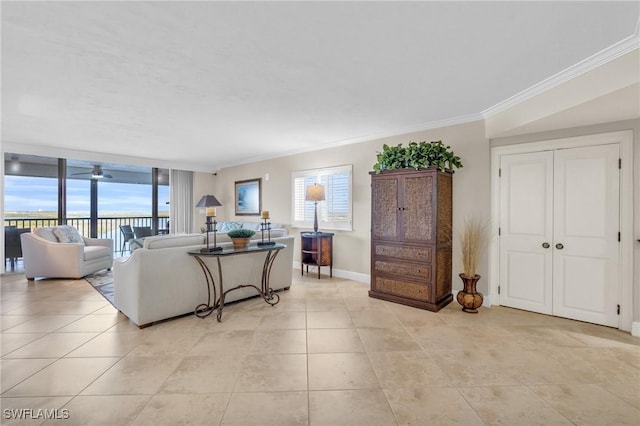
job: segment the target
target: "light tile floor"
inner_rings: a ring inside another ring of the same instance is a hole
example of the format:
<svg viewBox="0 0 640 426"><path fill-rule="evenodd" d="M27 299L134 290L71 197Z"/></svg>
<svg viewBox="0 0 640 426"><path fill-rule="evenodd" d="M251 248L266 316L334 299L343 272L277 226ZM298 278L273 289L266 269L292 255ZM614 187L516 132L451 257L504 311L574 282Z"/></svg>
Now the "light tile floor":
<svg viewBox="0 0 640 426"><path fill-rule="evenodd" d="M509 425L640 425L640 339L618 330L501 307L483 308L478 315L464 314L455 301L437 314L367 297L367 284L335 278L300 277L297 270L291 290L281 293L280 303L272 308L257 298L226 306L222 323L216 322L214 315L202 320L191 315L167 321L140 330L120 314L84 280L45 280L28 283L23 275L3 275L1 289L2 360L1 365L2 424L125 425L470 425L494 424ZM10 419L11 409L32 409L35 417L39 409L58 410L59 417L68 412L69 419L17 421Z"/></svg>

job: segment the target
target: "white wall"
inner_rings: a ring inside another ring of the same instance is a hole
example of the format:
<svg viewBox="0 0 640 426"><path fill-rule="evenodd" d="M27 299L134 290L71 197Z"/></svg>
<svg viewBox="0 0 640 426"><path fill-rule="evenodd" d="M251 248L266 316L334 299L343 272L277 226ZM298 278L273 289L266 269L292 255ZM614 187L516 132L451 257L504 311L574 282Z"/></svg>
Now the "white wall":
<svg viewBox="0 0 640 426"><path fill-rule="evenodd" d="M215 191L216 184L215 175L211 173L199 173L195 172L193 179L193 196L194 206L199 202L203 195L213 195L220 200ZM204 210L200 211L201 209L194 207L193 218L193 232L199 233L202 227L206 227L206 216Z"/></svg>
<svg viewBox="0 0 640 426"><path fill-rule="evenodd" d="M334 231L334 269L365 275L370 275L370 229L371 219L370 172L376 160L376 153L382 150L383 144L394 145L401 143L440 140L451 146L454 152L461 157L464 167L455 172L453 179L453 190L454 232L458 231L465 216L472 214L480 215L488 220L490 208L490 163L489 142L484 136L485 132L483 120L418 132L291 156L223 169L219 171L216 180L216 195L225 207L221 209L226 220L258 220L258 217L235 217L234 212L234 182L247 179L262 178L262 209L269 210L273 222L291 223L291 173L295 171L348 164L353 164L353 231ZM458 243L454 240L454 278L460 269ZM488 268L486 255L479 268L480 275L486 275ZM488 286L486 281L480 280L479 291L488 292ZM294 248L295 258L299 262L299 238ZM462 288L462 284L454 280L454 288ZM293 233L298 234L303 229L289 229ZM271 176L269 181L264 180L267 173Z"/></svg>

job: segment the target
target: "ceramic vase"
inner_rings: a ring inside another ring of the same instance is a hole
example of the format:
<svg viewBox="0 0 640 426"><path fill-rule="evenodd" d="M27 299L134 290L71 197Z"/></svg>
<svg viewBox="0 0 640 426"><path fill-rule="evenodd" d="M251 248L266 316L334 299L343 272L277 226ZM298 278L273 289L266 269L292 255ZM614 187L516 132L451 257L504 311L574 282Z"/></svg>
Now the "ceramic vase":
<svg viewBox="0 0 640 426"><path fill-rule="evenodd" d="M483 295L476 291L476 285L481 276L476 274L472 277L469 277L463 274L459 274L464 284L464 289L457 293L457 302L463 307L462 310L468 313L477 313L479 308L483 302Z"/></svg>

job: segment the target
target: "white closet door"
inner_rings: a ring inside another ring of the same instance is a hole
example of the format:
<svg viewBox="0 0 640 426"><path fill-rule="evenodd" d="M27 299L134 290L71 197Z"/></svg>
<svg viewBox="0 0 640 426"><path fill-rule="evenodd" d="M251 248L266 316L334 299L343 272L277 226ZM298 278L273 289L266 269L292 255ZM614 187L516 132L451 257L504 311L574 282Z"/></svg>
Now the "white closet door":
<svg viewBox="0 0 640 426"><path fill-rule="evenodd" d="M500 244L500 304L521 309L548 314L552 314L552 263L553 203L553 151L501 156L501 185L500 190L501 210L500 225L501 229Z"/></svg>
<svg viewBox="0 0 640 426"><path fill-rule="evenodd" d="M554 153L554 233L553 314L564 317L610 326L618 327L617 305L619 301L619 245L618 241L619 221L619 144L558 150Z"/></svg>

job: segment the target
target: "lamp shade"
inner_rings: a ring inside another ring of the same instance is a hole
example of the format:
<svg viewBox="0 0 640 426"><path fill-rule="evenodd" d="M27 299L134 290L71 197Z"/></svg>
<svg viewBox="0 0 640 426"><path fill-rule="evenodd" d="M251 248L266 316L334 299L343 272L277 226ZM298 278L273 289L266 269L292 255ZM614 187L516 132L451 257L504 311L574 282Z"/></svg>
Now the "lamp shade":
<svg viewBox="0 0 640 426"><path fill-rule="evenodd" d="M314 202L325 200L325 195L324 186L320 184L315 183L306 187L306 193L305 200L308 201L316 201Z"/></svg>
<svg viewBox="0 0 640 426"><path fill-rule="evenodd" d="M196 205L196 207L202 208L222 206L222 204L217 200L215 196L211 195L204 195Z"/></svg>

